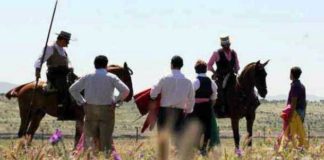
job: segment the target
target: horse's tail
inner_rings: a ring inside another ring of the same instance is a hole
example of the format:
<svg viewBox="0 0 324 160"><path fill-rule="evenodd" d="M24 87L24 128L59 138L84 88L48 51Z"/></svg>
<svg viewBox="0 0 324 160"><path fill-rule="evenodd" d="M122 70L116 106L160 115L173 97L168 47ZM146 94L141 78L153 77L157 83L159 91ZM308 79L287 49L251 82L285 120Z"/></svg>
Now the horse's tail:
<svg viewBox="0 0 324 160"><path fill-rule="evenodd" d="M26 83L10 90L5 94L6 98L8 99L15 98L19 96L19 92L22 88L28 84L33 83L31 82L27 83Z"/></svg>

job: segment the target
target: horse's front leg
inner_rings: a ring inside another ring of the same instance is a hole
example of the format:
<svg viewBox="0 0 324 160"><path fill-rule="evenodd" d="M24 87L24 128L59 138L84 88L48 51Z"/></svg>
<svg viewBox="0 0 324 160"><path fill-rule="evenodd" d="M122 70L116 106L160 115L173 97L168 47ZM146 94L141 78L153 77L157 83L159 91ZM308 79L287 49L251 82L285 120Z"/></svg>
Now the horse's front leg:
<svg viewBox="0 0 324 160"><path fill-rule="evenodd" d="M241 153L239 145L240 141L239 128L239 119L237 118L231 118L231 124L234 138L235 146L235 150L236 154L241 155Z"/></svg>
<svg viewBox="0 0 324 160"><path fill-rule="evenodd" d="M251 113L253 114L246 116L246 120L247 126L248 138L247 136L248 140L248 146L250 147L252 146L253 130L253 126L255 118L255 113Z"/></svg>

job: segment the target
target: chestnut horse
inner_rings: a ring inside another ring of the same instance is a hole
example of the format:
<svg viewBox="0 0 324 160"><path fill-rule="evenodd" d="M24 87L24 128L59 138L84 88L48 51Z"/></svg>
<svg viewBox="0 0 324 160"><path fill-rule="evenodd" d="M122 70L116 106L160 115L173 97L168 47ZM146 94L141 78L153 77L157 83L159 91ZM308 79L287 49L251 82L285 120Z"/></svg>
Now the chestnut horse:
<svg viewBox="0 0 324 160"><path fill-rule="evenodd" d="M29 144L32 140L33 136L38 128L41 121L46 114L57 117L57 101L56 94L52 94L48 95L44 94L42 84L46 83L41 81L35 91L34 98L32 105L30 105L31 103L33 91L35 86L35 82L31 82L22 85L11 90L5 95L9 99L13 97L17 97L18 101L21 121L20 127L18 133L18 137L26 136L26 135L30 136ZM116 75L129 87L130 91L129 96L124 100L127 102L131 100L133 95L133 91L131 75L134 73L132 71L125 62L123 67L116 65L111 65L107 67L108 72L112 73ZM71 107L74 110L68 111L76 117L75 134L75 146L80 138L82 132L83 124L84 113L83 108L79 106Z"/></svg>
<svg viewBox="0 0 324 160"><path fill-rule="evenodd" d="M267 94L267 89L266 78L267 74L265 70L265 66L267 65L269 61L262 64L259 60L258 62L248 64L243 70L241 74L237 78L233 75L231 79L228 81L226 93L227 110L227 114L223 116L217 118L230 118L231 120L232 131L233 131L235 145L237 154L241 154L241 151L239 147L240 140L239 129L239 120L244 117L245 117L247 124L248 140L248 146L252 146L253 125L255 118L257 108L260 104L255 94L255 87L257 90L259 95L264 99ZM216 115L220 112L220 108L216 102L214 109Z"/></svg>

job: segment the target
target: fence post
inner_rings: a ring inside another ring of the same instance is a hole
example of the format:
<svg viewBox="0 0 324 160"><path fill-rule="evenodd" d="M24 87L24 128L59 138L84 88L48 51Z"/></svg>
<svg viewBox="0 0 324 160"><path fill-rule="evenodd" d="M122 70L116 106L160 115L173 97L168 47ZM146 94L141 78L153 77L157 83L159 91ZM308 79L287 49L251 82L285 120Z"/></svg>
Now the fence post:
<svg viewBox="0 0 324 160"><path fill-rule="evenodd" d="M139 137L138 128L139 127L135 127L136 129L136 142L138 142Z"/></svg>
<svg viewBox="0 0 324 160"><path fill-rule="evenodd" d="M41 131L41 135L42 145L44 145L44 129L42 127Z"/></svg>
<svg viewBox="0 0 324 160"><path fill-rule="evenodd" d="M311 134L310 136L311 132L310 130L310 126L311 125L307 124L308 132L308 141L310 141L310 138Z"/></svg>

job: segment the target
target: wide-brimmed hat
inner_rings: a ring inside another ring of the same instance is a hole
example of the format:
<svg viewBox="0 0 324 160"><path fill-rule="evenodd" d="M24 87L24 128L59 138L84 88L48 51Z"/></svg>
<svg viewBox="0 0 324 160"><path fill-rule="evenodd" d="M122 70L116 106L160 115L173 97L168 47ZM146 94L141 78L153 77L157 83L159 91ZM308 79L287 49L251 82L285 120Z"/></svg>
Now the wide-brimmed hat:
<svg viewBox="0 0 324 160"><path fill-rule="evenodd" d="M231 44L230 41L229 36L224 36L226 37L220 37L221 45L227 45Z"/></svg>
<svg viewBox="0 0 324 160"><path fill-rule="evenodd" d="M67 40L71 40L71 33L64 31L59 32L61 33L57 33L58 36L63 38Z"/></svg>

